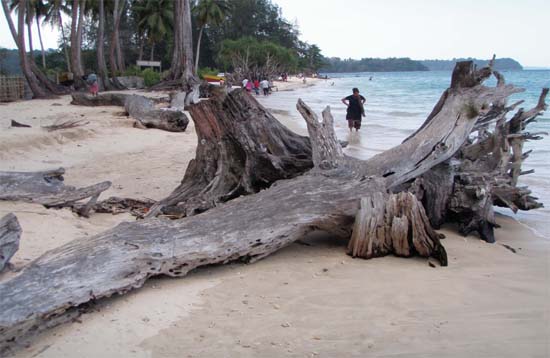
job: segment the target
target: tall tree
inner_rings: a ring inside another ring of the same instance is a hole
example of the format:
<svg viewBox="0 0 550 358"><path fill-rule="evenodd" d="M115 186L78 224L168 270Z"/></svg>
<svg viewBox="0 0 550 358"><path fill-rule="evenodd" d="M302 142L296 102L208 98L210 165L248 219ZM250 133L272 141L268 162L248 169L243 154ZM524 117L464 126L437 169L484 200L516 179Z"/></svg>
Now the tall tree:
<svg viewBox="0 0 550 358"><path fill-rule="evenodd" d="M84 71L81 58L82 27L84 20L84 13L86 4L86 0L72 0L71 15L72 22L71 23L71 61L75 84L78 87L83 86L82 76L84 75Z"/></svg>
<svg viewBox="0 0 550 358"><path fill-rule="evenodd" d="M174 0L174 38L172 66L170 70L169 79L180 81L183 90L186 94L185 101L185 105L197 102L199 94L199 82L195 75L193 59L193 44L192 33L191 10L190 0Z"/></svg>
<svg viewBox="0 0 550 358"><path fill-rule="evenodd" d="M229 5L226 0L199 0L198 4L193 9L194 15L196 16L197 22L200 28L197 42L195 64L195 74L198 71L200 54L201 41L205 27L211 25L220 26L225 19L226 13L229 9Z"/></svg>
<svg viewBox="0 0 550 358"><path fill-rule="evenodd" d="M42 66L45 70L46 66L46 59L41 30L41 19L45 17L46 13L46 6L42 0L32 0L34 7L34 20L35 18L38 34L38 36L41 48Z"/></svg>
<svg viewBox="0 0 550 358"><path fill-rule="evenodd" d="M99 0L98 6L99 6L98 32L96 44L96 50L98 66L98 71L99 77L103 86L106 91L112 89L112 86L108 76L108 72L105 60L104 49L105 37L104 39L105 21L105 13L104 0Z"/></svg>
<svg viewBox="0 0 550 358"><path fill-rule="evenodd" d="M117 43L119 36L119 31L122 13L121 4L120 0L114 0L113 5L113 30L111 35L109 51L109 62L111 71L112 81L115 88L120 89L125 87L118 81L116 77L119 70L123 70L117 65ZM122 3L122 8L124 5Z"/></svg>
<svg viewBox="0 0 550 358"><path fill-rule="evenodd" d="M134 3L133 9L137 16L139 33L144 35L146 37L149 44L151 53L150 57L151 61L154 59L154 54L155 44L165 39L172 30L172 25L174 17L173 6L173 0L142 0Z"/></svg>
<svg viewBox="0 0 550 358"><path fill-rule="evenodd" d="M18 49L21 69L35 98L44 98L48 96L48 94L44 88L42 88L38 80L34 75L28 60L24 38L25 18L25 9L27 9L27 0L19 0L18 7L19 7L18 16L18 26L17 31L13 22L9 8L8 0L2 0L2 7L12 35Z"/></svg>
<svg viewBox="0 0 550 358"><path fill-rule="evenodd" d="M72 68L69 54L68 49L68 43L63 23L62 13L68 13L68 8L66 5L64 0L49 0L46 4L46 8L45 21L50 23L51 26L54 27L58 26L61 32L62 38L62 45L65 56L66 64L68 72L72 72Z"/></svg>

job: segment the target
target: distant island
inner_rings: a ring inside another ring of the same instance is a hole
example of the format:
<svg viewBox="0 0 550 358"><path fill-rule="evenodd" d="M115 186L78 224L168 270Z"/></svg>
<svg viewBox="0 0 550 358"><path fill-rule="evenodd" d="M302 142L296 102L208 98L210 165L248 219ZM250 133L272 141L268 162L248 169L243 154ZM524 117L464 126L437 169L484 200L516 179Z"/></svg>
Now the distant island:
<svg viewBox="0 0 550 358"><path fill-rule="evenodd" d="M428 67L424 65L419 61L413 60L409 58L388 58L384 59L378 58L364 58L359 60L349 59L343 59L336 57L331 58L325 58L326 65L320 69L321 72L336 73L365 72L389 72L412 71L429 71Z"/></svg>
<svg viewBox="0 0 550 358"><path fill-rule="evenodd" d="M479 67L486 66L489 62L489 60L483 60L472 58L457 58L459 59L447 60L425 60L419 61L431 71L451 71L454 67L456 62L469 60L473 60L475 64ZM517 61L511 58L500 58L495 60L494 66L496 70L523 70L523 66Z"/></svg>
<svg viewBox="0 0 550 358"><path fill-rule="evenodd" d="M384 59L378 58L364 58L359 60L351 59L343 59L336 57L325 58L325 65L321 68L320 72L332 73L369 72L391 72L414 71L452 71L456 62L467 60L473 60L478 67L484 66L488 64L489 60L483 60L471 58L464 58L449 60L413 60L409 58L388 58ZM523 70L522 65L514 59L508 58L503 58L495 60L495 69L500 70Z"/></svg>

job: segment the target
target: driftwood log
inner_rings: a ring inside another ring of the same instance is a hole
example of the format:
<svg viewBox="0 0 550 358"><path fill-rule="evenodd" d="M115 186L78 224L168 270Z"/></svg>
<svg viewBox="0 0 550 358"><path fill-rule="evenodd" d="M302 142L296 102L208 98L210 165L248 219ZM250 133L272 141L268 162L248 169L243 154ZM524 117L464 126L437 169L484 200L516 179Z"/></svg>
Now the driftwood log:
<svg viewBox="0 0 550 358"><path fill-rule="evenodd" d="M73 207L77 202L89 198L91 199L85 204L79 205L76 211L79 215L88 216L92 207L97 201L100 194L111 186L111 182L107 181L83 188L78 188L64 185L64 180L63 175L66 171L62 168L54 170L39 172L0 172L0 200L11 201L22 201L41 204L48 208L52 208Z"/></svg>
<svg viewBox="0 0 550 358"><path fill-rule="evenodd" d="M155 108L155 102L152 100L143 96L133 95L132 96L128 96L125 102L125 109L129 116L135 119L142 126L146 128L154 128L174 132L183 132L187 127L189 120L184 112L177 109L167 108L159 109Z"/></svg>
<svg viewBox="0 0 550 358"><path fill-rule="evenodd" d="M73 101L70 103L74 105L93 106L119 106L124 107L127 114L131 117L136 120L135 126L142 129L153 128L174 132L183 132L187 127L189 120L186 115L181 109L175 108L156 108L155 104L161 103L169 99L155 99L137 95L118 93L103 93L96 96L92 96L84 93L75 93L72 95Z"/></svg>
<svg viewBox="0 0 550 358"><path fill-rule="evenodd" d="M0 271L1 273L8 264L11 258L17 251L19 247L19 243L22 230L15 215L11 213L0 219Z"/></svg>
<svg viewBox="0 0 550 358"><path fill-rule="evenodd" d="M28 266L18 275L0 285L0 350L5 350L38 332L65 321L77 313L80 305L94 300L140 287L149 277L157 275L184 276L191 270L200 266L238 261L252 262L262 258L300 238L311 230L323 230L343 238L349 238L354 220L359 208L359 198L369 198L407 190L415 179L453 158L469 139L472 132L484 114L519 90L512 86L485 87L481 82L493 73L491 67L476 71L471 62L459 64L454 70L452 83L422 128L402 144L366 161L344 156L330 126L331 116L328 107L323 114L324 121L320 123L315 113L300 101L298 107L308 124L314 168L305 174L292 179L280 180L253 195L243 196L227 202L219 202L207 212L177 220L152 217L138 222L124 223L104 233L91 238L80 238L46 253ZM377 205L372 215L392 219L380 221L385 233L398 243L393 249L397 253L405 252L407 242L401 236L420 230L427 232L421 239L425 241L415 253L438 258L444 264L444 250L437 235L430 234L430 227L415 201L409 195L402 194L396 198L409 204ZM233 101L222 111L211 111L209 105L197 104L194 111L210 111L207 130L227 130L223 125L227 113L240 113L255 101L244 94L236 94L241 100ZM235 155L241 159L246 142L232 141L232 147L222 150L206 140L204 144L214 155L216 165L224 162L217 159L220 153L228 156L230 163ZM232 166L218 166L214 172L217 178L225 178ZM382 247L386 236L380 235L369 241L374 247ZM223 140L223 132L214 132L207 139ZM356 250L357 257L369 257L369 251ZM219 179L202 186L206 192L217 183ZM484 110L475 115L472 106ZM257 166L264 165L264 160L253 162ZM264 122L275 121L270 116ZM281 154L270 152L273 157ZM271 136L281 135L275 131Z"/></svg>
<svg viewBox="0 0 550 358"><path fill-rule="evenodd" d="M124 107L126 99L130 96L129 94L119 93L102 93L95 96L86 93L80 92L76 92L72 94L72 99L71 104L75 105L88 106L117 106Z"/></svg>

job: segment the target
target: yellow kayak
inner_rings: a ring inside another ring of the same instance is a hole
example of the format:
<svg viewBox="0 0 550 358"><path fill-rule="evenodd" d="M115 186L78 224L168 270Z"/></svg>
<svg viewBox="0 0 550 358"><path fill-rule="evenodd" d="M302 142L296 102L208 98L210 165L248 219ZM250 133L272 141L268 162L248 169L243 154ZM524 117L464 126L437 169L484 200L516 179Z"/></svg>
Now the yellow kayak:
<svg viewBox="0 0 550 358"><path fill-rule="evenodd" d="M212 82L212 83L216 82L220 82L221 80L225 80L225 78L221 76L211 75L203 75L204 80L206 80L208 82Z"/></svg>

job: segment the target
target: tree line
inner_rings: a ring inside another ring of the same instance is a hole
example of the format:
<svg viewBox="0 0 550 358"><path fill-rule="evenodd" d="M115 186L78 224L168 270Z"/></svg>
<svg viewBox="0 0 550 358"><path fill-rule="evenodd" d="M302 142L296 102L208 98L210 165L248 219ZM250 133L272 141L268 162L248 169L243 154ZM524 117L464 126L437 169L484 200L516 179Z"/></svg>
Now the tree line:
<svg viewBox="0 0 550 358"><path fill-rule="evenodd" d="M51 83L45 74L49 71L65 71L74 74L75 86L83 85L82 80L86 73L95 71L106 89L114 89L123 87L116 79L117 75L136 72L135 64L137 60L161 61L167 69L162 75L163 80L181 83L181 79L186 79L183 87L189 83L194 84L201 71L236 71L245 76L252 74L273 75L278 72L317 72L324 62L319 47L300 40L298 27L284 18L279 7L268 0L1 0L3 9L18 51L20 67L36 97L43 97L61 92L60 88ZM46 23L60 31L59 48L47 51L42 44L42 34L38 33L39 53L30 28L35 26L39 29Z"/></svg>
<svg viewBox="0 0 550 358"><path fill-rule="evenodd" d="M336 73L357 72L389 72L412 71L452 71L457 62L473 60L476 66L480 68L489 65L489 60L483 60L471 58L463 59L441 60L413 60L409 58L364 58L359 60L349 59L333 58L325 59L325 64L321 69L322 72ZM515 60L510 58L495 59L494 68L498 70L522 70L523 68L521 64Z"/></svg>

